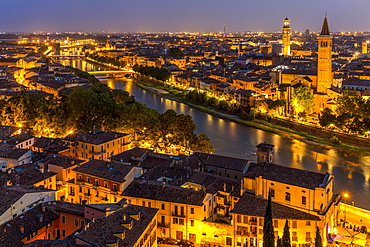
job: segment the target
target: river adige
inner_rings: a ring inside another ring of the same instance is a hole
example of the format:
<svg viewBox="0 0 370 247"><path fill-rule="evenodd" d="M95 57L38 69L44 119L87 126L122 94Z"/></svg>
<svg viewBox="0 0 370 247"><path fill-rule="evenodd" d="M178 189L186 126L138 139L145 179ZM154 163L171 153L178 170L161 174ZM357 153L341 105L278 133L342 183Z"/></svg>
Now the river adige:
<svg viewBox="0 0 370 247"><path fill-rule="evenodd" d="M353 201L355 205L366 209L370 209L370 156L363 156L349 155L341 151L314 146L309 145L303 142L260 130L219 118L195 109L185 104L164 98L146 91L137 86L132 80L120 78L112 79L101 77L100 79L103 83L107 83L109 87L126 90L135 97L136 101L146 104L147 106L155 109L162 113L169 109L173 109L179 114L186 114L191 115L197 127L196 132L198 134L203 132L207 134L215 148L215 154L244 158L247 159L256 160L255 150L255 146L261 142L267 142L275 145L275 154L274 163L286 166L324 173L329 172L335 176L334 189L336 193L341 193L347 190L351 196L348 200L349 204ZM70 65L86 71L97 70L104 70L82 60L61 60L60 62L65 65Z"/></svg>

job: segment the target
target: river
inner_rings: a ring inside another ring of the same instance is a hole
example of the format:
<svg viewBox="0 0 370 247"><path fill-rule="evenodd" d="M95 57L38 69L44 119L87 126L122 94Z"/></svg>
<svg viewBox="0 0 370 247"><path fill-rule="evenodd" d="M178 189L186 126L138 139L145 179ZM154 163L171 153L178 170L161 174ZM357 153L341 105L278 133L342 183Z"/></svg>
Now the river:
<svg viewBox="0 0 370 247"><path fill-rule="evenodd" d="M146 104L147 106L155 109L162 113L169 109L173 109L179 114L188 114L192 117L197 127L196 132L198 134L203 132L207 134L215 148L215 154L243 158L252 160L256 160L255 150L255 146L262 142L270 143L275 145L274 163L286 166L318 172L324 173L328 172L335 176L334 183L334 192L339 193L349 192L350 196L347 203L353 203L357 206L370 210L370 156L361 156L347 155L343 152L333 149L327 149L306 144L306 143L253 128L216 117L192 108L185 104L162 98L157 95L147 92L136 85L132 80L119 78L113 79L99 78L102 82L107 83L109 87L113 88L126 90L135 97L136 101ZM85 71L98 70L99 68L82 60L61 60L62 64L76 67Z"/></svg>

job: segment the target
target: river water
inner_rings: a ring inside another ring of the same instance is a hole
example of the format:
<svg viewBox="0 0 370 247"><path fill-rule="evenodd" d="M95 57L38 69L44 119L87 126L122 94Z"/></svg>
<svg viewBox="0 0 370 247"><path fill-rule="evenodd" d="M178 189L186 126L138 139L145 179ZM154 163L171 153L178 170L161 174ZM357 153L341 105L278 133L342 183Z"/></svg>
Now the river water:
<svg viewBox="0 0 370 247"><path fill-rule="evenodd" d="M119 78L113 79L108 79L103 77L99 78L102 82L107 83L109 87L126 90L135 97L136 101L146 104L147 106L155 109L162 113L169 109L173 109L179 114L188 114L192 117L197 127L196 133L206 133L214 146L216 154L253 160L256 161L255 146L262 142L270 143L275 145L274 163L281 165L323 173L329 172L335 176L334 183L334 192L339 193L349 192L350 196L347 203L354 203L354 205L370 210L370 156L360 156L348 155L340 151L333 149L327 149L311 145L292 139L249 127L213 116L190 107L188 105L165 99L141 89L132 80ZM85 71L98 70L102 70L100 68L81 60L61 60L62 64L76 67Z"/></svg>

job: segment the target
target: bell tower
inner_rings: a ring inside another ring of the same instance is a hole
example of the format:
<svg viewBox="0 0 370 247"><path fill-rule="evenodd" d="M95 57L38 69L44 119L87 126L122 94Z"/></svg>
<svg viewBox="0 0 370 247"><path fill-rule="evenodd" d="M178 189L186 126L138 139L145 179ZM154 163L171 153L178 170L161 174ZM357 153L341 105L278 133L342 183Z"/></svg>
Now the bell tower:
<svg viewBox="0 0 370 247"><path fill-rule="evenodd" d="M286 56L290 55L290 20L286 17L283 22L282 35L283 51L283 55Z"/></svg>
<svg viewBox="0 0 370 247"><path fill-rule="evenodd" d="M332 66L332 38L330 34L327 17L325 16L321 32L318 38L318 54L317 77L318 80L317 85L317 92L327 94L327 89L331 87L333 79Z"/></svg>

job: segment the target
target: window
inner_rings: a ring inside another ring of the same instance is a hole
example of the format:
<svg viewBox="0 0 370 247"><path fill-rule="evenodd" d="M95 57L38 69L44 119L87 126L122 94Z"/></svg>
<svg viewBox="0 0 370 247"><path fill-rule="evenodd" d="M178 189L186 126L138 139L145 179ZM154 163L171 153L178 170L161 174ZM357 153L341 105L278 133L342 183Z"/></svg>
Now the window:
<svg viewBox="0 0 370 247"><path fill-rule="evenodd" d="M62 229L62 237L66 237L66 230L64 229Z"/></svg>
<svg viewBox="0 0 370 247"><path fill-rule="evenodd" d="M304 196L302 196L302 205L306 205L306 197Z"/></svg>
<svg viewBox="0 0 370 247"><path fill-rule="evenodd" d="M79 186L79 192L82 193L82 188L83 187Z"/></svg>
<svg viewBox="0 0 370 247"><path fill-rule="evenodd" d="M190 225L193 226L194 226L194 220L190 220Z"/></svg>
<svg viewBox="0 0 370 247"><path fill-rule="evenodd" d="M184 219L179 219L179 225L184 225Z"/></svg>
<svg viewBox="0 0 370 247"><path fill-rule="evenodd" d="M151 202L148 202L148 207L151 208Z"/></svg>
<svg viewBox="0 0 370 247"><path fill-rule="evenodd" d="M161 209L164 210L165 210L165 204L161 204Z"/></svg>
<svg viewBox="0 0 370 247"><path fill-rule="evenodd" d="M90 183L90 177L87 177L87 183Z"/></svg>
<svg viewBox="0 0 370 247"><path fill-rule="evenodd" d="M297 221L292 221L292 228L297 228Z"/></svg>
<svg viewBox="0 0 370 247"><path fill-rule="evenodd" d="M230 237L226 237L226 245L230 245L231 247L232 243L232 238Z"/></svg>
<svg viewBox="0 0 370 247"><path fill-rule="evenodd" d="M190 208L190 213L193 214L194 214L194 208Z"/></svg>
<svg viewBox="0 0 370 247"><path fill-rule="evenodd" d="M176 218L173 218L173 224L178 224L179 221L178 220L180 219Z"/></svg>
<svg viewBox="0 0 370 247"><path fill-rule="evenodd" d="M145 201L143 201L142 204L142 206L146 207L145 206Z"/></svg>
<svg viewBox="0 0 370 247"><path fill-rule="evenodd" d="M243 223L246 224L248 223L248 216L243 216Z"/></svg>
<svg viewBox="0 0 370 247"><path fill-rule="evenodd" d="M99 184L99 180L97 179L95 179L95 185L98 186Z"/></svg>
<svg viewBox="0 0 370 247"><path fill-rule="evenodd" d="M273 224L274 222L274 228L278 228L278 220L274 220Z"/></svg>
<svg viewBox="0 0 370 247"><path fill-rule="evenodd" d="M96 197L99 197L99 191L96 191Z"/></svg>
<svg viewBox="0 0 370 247"><path fill-rule="evenodd" d="M237 220L236 218L237 223L241 223L241 215L237 215Z"/></svg>
<svg viewBox="0 0 370 247"><path fill-rule="evenodd" d="M117 184L113 184L113 191L117 191Z"/></svg>
<svg viewBox="0 0 370 247"><path fill-rule="evenodd" d="M165 221L165 216L161 216L161 223L163 223L164 225Z"/></svg>
<svg viewBox="0 0 370 247"><path fill-rule="evenodd" d="M78 227L79 225L78 219L75 218L74 221L74 226Z"/></svg>
<svg viewBox="0 0 370 247"><path fill-rule="evenodd" d="M65 224L66 222L66 218L63 214L62 219L62 223Z"/></svg>
<svg viewBox="0 0 370 247"><path fill-rule="evenodd" d="M306 221L306 226L311 226L311 221Z"/></svg>
<svg viewBox="0 0 370 247"><path fill-rule="evenodd" d="M288 192L286 192L285 195L285 199L286 201L290 201L291 199L291 194Z"/></svg>
<svg viewBox="0 0 370 247"><path fill-rule="evenodd" d="M107 181L104 181L104 187L107 188L108 188L108 184Z"/></svg>

